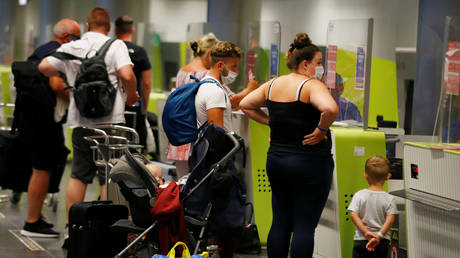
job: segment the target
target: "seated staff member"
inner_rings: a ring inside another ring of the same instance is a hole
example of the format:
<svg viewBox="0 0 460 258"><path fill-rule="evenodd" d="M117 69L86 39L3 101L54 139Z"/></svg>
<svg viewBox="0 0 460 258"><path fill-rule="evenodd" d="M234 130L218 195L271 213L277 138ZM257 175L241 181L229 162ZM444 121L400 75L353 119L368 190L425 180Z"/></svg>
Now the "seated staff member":
<svg viewBox="0 0 460 258"><path fill-rule="evenodd" d="M334 165L331 153L331 135L328 129L338 115L338 107L327 88L321 81L313 78L322 78L321 65L322 55L320 49L313 44L306 33L298 33L287 53L287 65L291 72L287 75L281 76L266 83L245 98L240 105L242 109L248 116L256 121L270 126L270 146L267 157L267 173L272 190L272 202L273 220L267 242L268 257L287 257L290 249L290 257L312 257L314 246L314 234L329 193ZM269 117L259 108L264 106L268 107Z"/></svg>

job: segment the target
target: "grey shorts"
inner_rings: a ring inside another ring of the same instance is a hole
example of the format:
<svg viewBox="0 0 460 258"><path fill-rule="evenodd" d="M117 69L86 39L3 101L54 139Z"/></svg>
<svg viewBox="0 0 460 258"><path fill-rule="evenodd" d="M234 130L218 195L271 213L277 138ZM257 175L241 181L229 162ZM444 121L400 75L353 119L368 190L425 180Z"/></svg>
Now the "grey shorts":
<svg viewBox="0 0 460 258"><path fill-rule="evenodd" d="M78 179L84 183L88 184L92 183L94 177L97 176L99 180L100 185L103 185L105 182L105 178L104 171L99 172L93 160L93 151L89 146L95 145L84 139L83 137L95 135L91 130L79 127L73 129L72 136L73 156L71 177Z"/></svg>

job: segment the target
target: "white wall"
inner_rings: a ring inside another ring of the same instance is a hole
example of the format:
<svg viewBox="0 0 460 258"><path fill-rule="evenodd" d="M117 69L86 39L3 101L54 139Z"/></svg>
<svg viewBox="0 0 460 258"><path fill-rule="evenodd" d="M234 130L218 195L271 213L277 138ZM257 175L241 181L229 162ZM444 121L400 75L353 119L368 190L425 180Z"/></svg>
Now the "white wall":
<svg viewBox="0 0 460 258"><path fill-rule="evenodd" d="M342 19L374 18L373 56L379 57L391 60L395 59L394 49L396 46L415 47L416 43L416 38L418 10L418 0L406 0L402 1L396 0L263 0L261 19L263 21L280 21L282 38L281 49L285 52L295 36L297 32L306 32L315 44L320 45L326 45L327 27L329 20Z"/></svg>
<svg viewBox="0 0 460 258"><path fill-rule="evenodd" d="M187 24L199 22L207 22L207 0L151 0L150 9L151 7L149 20L152 25L152 31L159 34L163 42L179 42L186 41L186 32Z"/></svg>

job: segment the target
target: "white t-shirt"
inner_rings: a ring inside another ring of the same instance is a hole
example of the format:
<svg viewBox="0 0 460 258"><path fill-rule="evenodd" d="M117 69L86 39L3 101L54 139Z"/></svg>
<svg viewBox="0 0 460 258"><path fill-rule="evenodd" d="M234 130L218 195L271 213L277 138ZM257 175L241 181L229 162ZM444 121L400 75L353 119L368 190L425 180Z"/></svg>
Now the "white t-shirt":
<svg viewBox="0 0 460 258"><path fill-rule="evenodd" d="M198 128L207 121L207 110L214 108L224 108L223 119L223 126L226 131L231 131L231 107L230 98L227 92L223 88L221 84L214 78L208 75L201 80L204 80L210 78L216 81L218 83L204 83L200 86L195 98L195 105L197 116L197 122Z"/></svg>
<svg viewBox="0 0 460 258"><path fill-rule="evenodd" d="M371 232L376 233L380 230L384 223L388 215L396 214L397 212L396 203L395 205L394 197L386 192L382 191L375 191L367 189L363 189L355 193L349 206L348 205L348 210L358 213L361 219ZM356 228L354 240L366 240L365 236ZM391 235L390 230L385 234L385 239L391 240Z"/></svg>
<svg viewBox="0 0 460 258"><path fill-rule="evenodd" d="M122 86L117 73L120 68L127 65L133 65L129 56L129 53L125 43L120 40L116 40L111 45L106 54L105 58L109 79L114 87L118 89L117 92L113 110L111 114L101 118L93 119L86 118L81 116L76 106L71 91L70 94L70 102L67 122L70 128L100 124L125 123L124 115L126 95ZM86 32L81 38L81 40L73 41L62 45L56 51L72 54L79 57L84 58L88 55L90 57L110 38L104 34L93 32ZM80 61L76 60L61 60L54 57L47 57L48 62L65 75L70 86L74 86L75 80L80 67Z"/></svg>

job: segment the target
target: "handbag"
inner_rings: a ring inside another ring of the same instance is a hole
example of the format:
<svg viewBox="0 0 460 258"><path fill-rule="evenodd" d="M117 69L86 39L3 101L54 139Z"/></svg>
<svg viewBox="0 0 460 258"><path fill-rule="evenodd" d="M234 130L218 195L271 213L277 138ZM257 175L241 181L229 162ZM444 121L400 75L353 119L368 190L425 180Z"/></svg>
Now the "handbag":
<svg viewBox="0 0 460 258"><path fill-rule="evenodd" d="M252 203L246 203L246 206L250 207L249 219L247 221L246 225L243 230L240 237L238 239L236 245L236 252L243 254L261 254L261 245L258 230L256 225L251 223L254 213L254 208Z"/></svg>
<svg viewBox="0 0 460 258"><path fill-rule="evenodd" d="M188 248L186 244L182 242L177 242L168 253L165 257L165 255L158 254L151 257L154 258L173 258L177 257L174 255L176 254L175 249L176 247L180 246L183 248L182 255L183 258L213 258L209 256L208 252L203 252L202 254L198 254L194 255L191 256Z"/></svg>

